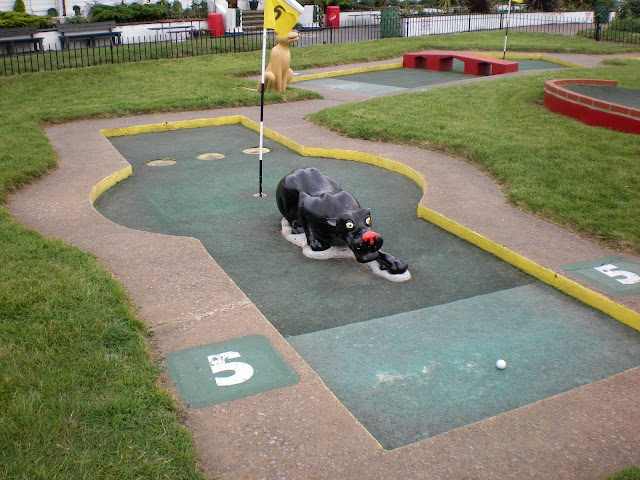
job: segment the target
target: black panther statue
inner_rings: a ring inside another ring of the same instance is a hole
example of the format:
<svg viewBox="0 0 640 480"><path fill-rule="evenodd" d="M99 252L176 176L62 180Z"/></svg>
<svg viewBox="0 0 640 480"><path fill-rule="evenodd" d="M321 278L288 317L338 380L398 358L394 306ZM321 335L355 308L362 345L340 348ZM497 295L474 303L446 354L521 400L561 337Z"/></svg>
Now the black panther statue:
<svg viewBox="0 0 640 480"><path fill-rule="evenodd" d="M338 183L315 168L305 168L295 170L280 180L276 190L276 199L279 210L289 223L294 234L305 233L309 247L315 251L322 251L345 243L354 254L358 262L365 263L377 260L381 270L385 270L392 274L402 274L409 268L406 262L380 250L383 240L378 234L371 230L371 219L369 209L363 209L352 195L342 190Z"/></svg>

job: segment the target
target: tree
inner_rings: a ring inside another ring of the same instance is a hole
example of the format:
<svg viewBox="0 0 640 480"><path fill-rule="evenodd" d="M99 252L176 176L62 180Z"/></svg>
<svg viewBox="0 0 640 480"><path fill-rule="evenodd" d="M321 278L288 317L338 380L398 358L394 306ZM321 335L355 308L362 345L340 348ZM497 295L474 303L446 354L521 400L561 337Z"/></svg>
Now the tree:
<svg viewBox="0 0 640 480"><path fill-rule="evenodd" d="M471 13L476 13L485 14L490 12L493 5L493 0L465 0L464 4Z"/></svg>
<svg viewBox="0 0 640 480"><path fill-rule="evenodd" d="M640 18L640 0L627 0L620 4L620 12L619 17L624 19L625 18Z"/></svg>
<svg viewBox="0 0 640 480"><path fill-rule="evenodd" d="M22 13L26 13L26 10L25 5L23 0L16 0L15 5L14 3L13 11L16 12Z"/></svg>
<svg viewBox="0 0 640 480"><path fill-rule="evenodd" d="M561 6L561 0L529 0L525 2L527 3L529 9L534 10L541 10L545 12L551 12L560 10Z"/></svg>

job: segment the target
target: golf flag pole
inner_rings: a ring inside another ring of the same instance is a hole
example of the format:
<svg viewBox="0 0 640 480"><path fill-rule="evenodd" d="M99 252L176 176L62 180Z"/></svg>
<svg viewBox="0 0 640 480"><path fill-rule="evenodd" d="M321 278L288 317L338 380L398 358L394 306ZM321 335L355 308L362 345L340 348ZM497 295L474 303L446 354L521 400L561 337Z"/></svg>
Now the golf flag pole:
<svg viewBox="0 0 640 480"><path fill-rule="evenodd" d="M262 191L263 163L263 143L264 121L264 104L266 57L267 29L274 30L276 34L285 37L289 34L295 25L300 14L305 10L296 0L265 0L262 51L261 80L260 116L259 135L259 193L255 195L259 197L266 196Z"/></svg>
<svg viewBox="0 0 640 480"><path fill-rule="evenodd" d="M508 4L508 8L506 20L506 25L504 42L503 47L503 60L505 59L506 55L507 41L509 26L511 7L512 0L509 0ZM522 3L523 0L513 0L513 2L518 3Z"/></svg>
<svg viewBox="0 0 640 480"><path fill-rule="evenodd" d="M509 0L508 5L508 9L506 19L506 25L504 41L503 48L503 58L501 59L505 60L506 55L507 41L508 36L509 22L511 7L511 0Z"/></svg>
<svg viewBox="0 0 640 480"><path fill-rule="evenodd" d="M259 197L265 196L262 191L263 169L263 141L264 119L264 103L265 81L265 73L267 29L263 27L262 63L261 68L260 114L259 133L259 191L257 195Z"/></svg>

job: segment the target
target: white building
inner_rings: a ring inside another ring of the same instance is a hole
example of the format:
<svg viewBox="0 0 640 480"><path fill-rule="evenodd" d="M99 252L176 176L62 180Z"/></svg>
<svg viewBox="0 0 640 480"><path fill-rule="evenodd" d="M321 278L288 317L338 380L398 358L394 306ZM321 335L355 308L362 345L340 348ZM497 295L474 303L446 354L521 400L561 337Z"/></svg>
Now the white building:
<svg viewBox="0 0 640 480"><path fill-rule="evenodd" d="M98 3L115 6L121 4L123 0L100 0L96 2L95 0L23 0L25 4L26 13L41 16L45 16L50 8L55 8L58 12L59 16L74 16L74 6L80 7L82 14L86 15L89 10L94 4ZM0 11L12 11L15 4L15 0L0 0ZM133 0L125 2L126 4L135 2L140 4L153 3L152 0ZM183 8L190 7L192 3L182 0Z"/></svg>

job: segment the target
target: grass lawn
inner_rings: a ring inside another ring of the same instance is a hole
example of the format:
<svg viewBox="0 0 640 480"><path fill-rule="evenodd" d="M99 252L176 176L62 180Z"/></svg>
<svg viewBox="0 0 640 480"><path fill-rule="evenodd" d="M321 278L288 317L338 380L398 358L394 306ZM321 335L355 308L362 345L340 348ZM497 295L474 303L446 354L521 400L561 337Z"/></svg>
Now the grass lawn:
<svg viewBox="0 0 640 480"><path fill-rule="evenodd" d="M23 228L0 207L0 455L0 477L34 479L105 478L201 478L192 441L171 398L159 385L160 368L154 361L151 334L137 317L124 289L90 254ZM254 88L254 82L240 78L260 71L259 52L95 67L0 78L0 202L5 202L11 191L25 186L56 166L55 155L40 128L45 124L92 117L121 116L139 113L256 105L260 96L244 87ZM561 153L567 143L581 147L573 168L588 169L593 177L614 176L613 163L625 162L634 176L628 192L618 192L638 213L637 139L600 130L569 139L577 130L567 130L563 120L550 118L540 106L542 76L517 83L500 79L500 94L474 87L446 92L438 102L441 136L448 142L403 135L404 126L356 134L447 149L481 162L494 156L467 142L477 141L487 149L506 131L519 137L518 150L485 166L496 175L505 167L509 176L501 177L515 202L545 213L548 207L527 204L529 194L541 180L536 169L553 162L545 149ZM502 32L477 33L300 48L293 50L293 64L297 70L322 65L392 58L408 51L431 48L501 50ZM607 53L635 51L630 47L598 43L582 38L512 32L509 36L510 51L570 51L582 53ZM473 102L473 95L487 95L483 104L498 102L511 114L495 119L497 132L465 126L465 118L445 119L444 109L454 107L456 95ZM358 121L339 121L350 111L325 111L319 119L345 130L361 124L376 112L368 103L357 114ZM581 195L587 203L589 195L624 217L624 203L588 186ZM286 102L313 98L314 94L290 88L283 94L266 94L266 102ZM558 138L556 142L542 148L539 161L520 162L520 158L540 143L538 136ZM615 225L623 233L605 238L637 249L639 240ZM636 68L627 64L603 71L608 78L624 78L624 71ZM587 154L586 141L611 161L603 162ZM420 95L421 108L434 109L434 97ZM572 218L563 211L548 213L555 218ZM585 229L600 232L598 225L586 225ZM619 186L620 178L605 182ZM594 70L582 70L583 74L596 75ZM547 128L538 131L541 118ZM638 86L625 78L625 86ZM458 137L451 128L464 130ZM515 184L524 177L524 185Z"/></svg>

